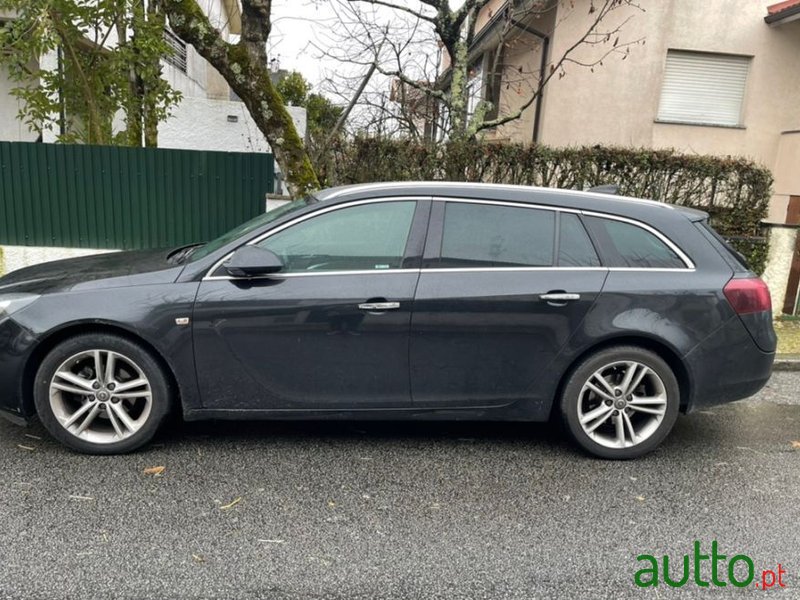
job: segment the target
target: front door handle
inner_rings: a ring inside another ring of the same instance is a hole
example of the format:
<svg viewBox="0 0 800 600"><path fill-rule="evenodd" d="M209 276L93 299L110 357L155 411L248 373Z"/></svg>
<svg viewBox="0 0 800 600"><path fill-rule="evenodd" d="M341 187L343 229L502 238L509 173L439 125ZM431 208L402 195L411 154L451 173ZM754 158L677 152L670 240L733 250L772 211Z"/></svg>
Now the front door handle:
<svg viewBox="0 0 800 600"><path fill-rule="evenodd" d="M381 312L389 310L395 310L400 308L400 302L368 302L359 304L358 307L360 310L372 312Z"/></svg>
<svg viewBox="0 0 800 600"><path fill-rule="evenodd" d="M575 293L557 292L551 292L544 294L542 294L538 297L542 300L552 303L563 303L567 302L580 300L580 294Z"/></svg>

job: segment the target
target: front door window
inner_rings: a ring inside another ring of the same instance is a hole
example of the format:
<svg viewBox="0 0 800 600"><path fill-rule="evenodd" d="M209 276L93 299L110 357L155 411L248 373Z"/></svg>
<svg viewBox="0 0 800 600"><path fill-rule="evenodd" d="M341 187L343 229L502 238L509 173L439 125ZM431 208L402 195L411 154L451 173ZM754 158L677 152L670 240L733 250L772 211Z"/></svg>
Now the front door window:
<svg viewBox="0 0 800 600"><path fill-rule="evenodd" d="M285 264L282 272L347 271L365 271L397 269L401 267L416 205L415 201L391 201L341 208L306 220L268 237L257 244L279 255Z"/></svg>

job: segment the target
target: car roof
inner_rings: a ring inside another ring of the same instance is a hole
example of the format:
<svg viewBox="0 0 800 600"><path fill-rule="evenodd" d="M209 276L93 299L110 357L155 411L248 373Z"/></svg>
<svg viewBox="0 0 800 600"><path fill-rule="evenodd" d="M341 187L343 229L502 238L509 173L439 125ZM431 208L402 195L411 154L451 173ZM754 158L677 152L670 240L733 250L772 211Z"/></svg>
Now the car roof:
<svg viewBox="0 0 800 600"><path fill-rule="evenodd" d="M706 219L709 215L702 211L657 201L597 192L529 186L472 182L413 181L409 182L386 182L350 185L326 189L315 195L320 202L341 202L361 199L394 196L427 196L493 200L517 202L608 213L639 218L654 217L658 215L679 214L693 221Z"/></svg>

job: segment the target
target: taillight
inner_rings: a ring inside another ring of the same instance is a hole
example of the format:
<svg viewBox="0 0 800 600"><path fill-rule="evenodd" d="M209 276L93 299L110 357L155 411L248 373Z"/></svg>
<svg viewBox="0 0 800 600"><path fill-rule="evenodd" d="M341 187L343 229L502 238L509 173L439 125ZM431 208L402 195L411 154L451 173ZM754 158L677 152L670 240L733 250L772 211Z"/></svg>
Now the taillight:
<svg viewBox="0 0 800 600"><path fill-rule="evenodd" d="M725 286L723 290L724 294L736 313L740 315L767 311L771 310L771 300L768 287L760 278L755 277L753 278L735 278L730 280Z"/></svg>

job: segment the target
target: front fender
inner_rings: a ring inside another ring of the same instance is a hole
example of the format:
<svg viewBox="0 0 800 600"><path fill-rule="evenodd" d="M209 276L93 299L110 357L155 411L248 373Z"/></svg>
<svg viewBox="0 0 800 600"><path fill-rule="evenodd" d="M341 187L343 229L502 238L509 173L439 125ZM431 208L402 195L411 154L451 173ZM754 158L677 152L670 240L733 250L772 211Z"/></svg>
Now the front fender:
<svg viewBox="0 0 800 600"><path fill-rule="evenodd" d="M178 324L177 319L191 318L198 283L187 282L152 285L94 291L75 291L45 295L18 313L5 326L11 342L3 344L0 354L0 389L14 389L16 393L0 400L0 407L28 417L32 412L32 396L30 386L38 365L49 350L62 340L72 335L93 330L115 332L140 342L154 352L170 370L178 386L184 411L200 405L194 363L191 324ZM14 386L4 385L12 381Z"/></svg>

